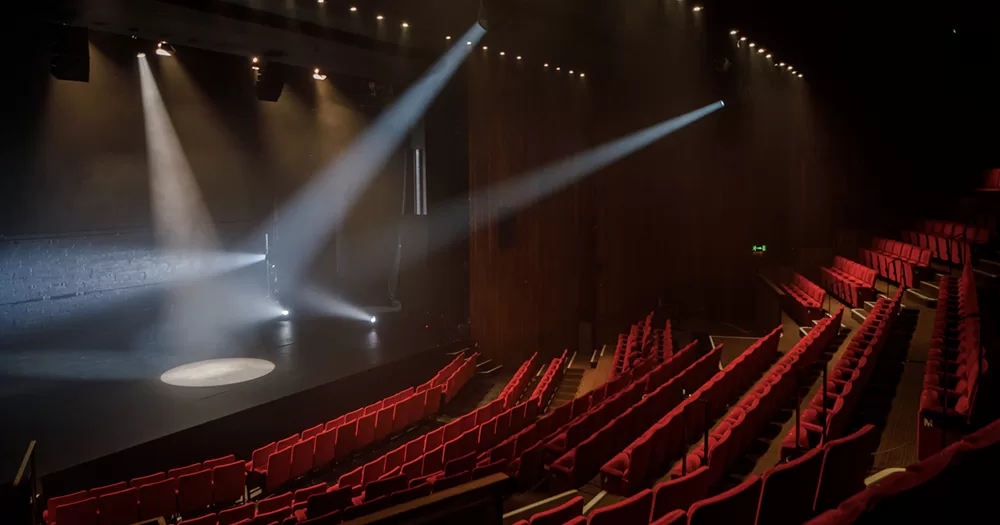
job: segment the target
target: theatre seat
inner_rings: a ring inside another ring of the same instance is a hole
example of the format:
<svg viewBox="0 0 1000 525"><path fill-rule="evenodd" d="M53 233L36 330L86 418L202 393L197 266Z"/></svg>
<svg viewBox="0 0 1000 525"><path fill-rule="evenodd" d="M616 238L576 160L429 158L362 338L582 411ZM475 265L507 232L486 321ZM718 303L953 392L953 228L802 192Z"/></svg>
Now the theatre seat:
<svg viewBox="0 0 1000 525"><path fill-rule="evenodd" d="M130 525L138 520L138 488L129 488L121 491L104 494L98 497L98 501L99 521L100 525Z"/></svg>
<svg viewBox="0 0 1000 525"><path fill-rule="evenodd" d="M56 525L98 525L98 517L97 498L89 497L88 498L77 501L71 503L63 504L55 508Z"/></svg>
<svg viewBox="0 0 1000 525"><path fill-rule="evenodd" d="M292 448L286 448L273 453L268 457L266 470L264 473L265 477L264 492L271 492L288 482L290 478Z"/></svg>
<svg viewBox="0 0 1000 525"><path fill-rule="evenodd" d="M203 470L203 469L200 463L197 463L183 467L172 469L168 471L168 477L174 478L178 478L181 476L196 473Z"/></svg>
<svg viewBox="0 0 1000 525"><path fill-rule="evenodd" d="M312 469L313 463L313 456L315 449L315 438L309 438L301 441L293 446L290 462L289 479L295 480L305 475Z"/></svg>
<svg viewBox="0 0 1000 525"><path fill-rule="evenodd" d="M279 451L293 447L293 446L300 441L299 434L294 434L277 442L276 447L276 451Z"/></svg>
<svg viewBox="0 0 1000 525"><path fill-rule="evenodd" d="M635 495L618 503L600 508L590 513L586 523L596 525L621 525L631 523L645 523L649 520L652 504L652 490L645 489Z"/></svg>
<svg viewBox="0 0 1000 525"><path fill-rule="evenodd" d="M335 458L336 449L337 429L335 428L319 433L316 437L315 450L313 457L313 468L320 469L330 464Z"/></svg>
<svg viewBox="0 0 1000 525"><path fill-rule="evenodd" d="M256 506L254 503L248 503L243 505L218 512L218 525L231 525L244 520L251 520L255 516Z"/></svg>
<svg viewBox="0 0 1000 525"><path fill-rule="evenodd" d="M301 439L306 440L317 436L325 430L325 424L320 424L305 430L301 434Z"/></svg>
<svg viewBox="0 0 1000 525"><path fill-rule="evenodd" d="M652 522L651 525L682 525L686 523L688 517L685 511L678 509L671 512Z"/></svg>
<svg viewBox="0 0 1000 525"><path fill-rule="evenodd" d="M693 503L706 497L708 493L708 466L702 466L682 477L660 483L655 486L653 492L653 504L652 517L657 518L667 515L676 510L686 511Z"/></svg>
<svg viewBox="0 0 1000 525"><path fill-rule="evenodd" d="M166 478L166 472L157 472L159 473L152 474L145 476L134 478L128 483L130 487L138 488L144 485L157 482L162 481Z"/></svg>
<svg viewBox="0 0 1000 525"><path fill-rule="evenodd" d="M102 495L123 490L127 488L127 483L123 481L108 485L106 485L101 487L93 488L88 491L91 497L98 497Z"/></svg>
<svg viewBox="0 0 1000 525"><path fill-rule="evenodd" d="M178 503L178 511L182 516L199 512L211 506L213 501L212 486L212 472L208 470L202 470L202 471L190 474L183 475L178 478L178 489L177 493Z"/></svg>
<svg viewBox="0 0 1000 525"><path fill-rule="evenodd" d="M242 462L238 461L225 465L216 466L213 470L213 485L212 489L214 504L221 505L231 504L242 499L244 495L246 484L246 472Z"/></svg>
<svg viewBox="0 0 1000 525"><path fill-rule="evenodd" d="M235 454L229 454L229 455L218 458L207 460L202 463L202 468L210 470L215 468L216 466L229 464L235 461Z"/></svg>
<svg viewBox="0 0 1000 525"><path fill-rule="evenodd" d="M47 503L47 508L43 512L44 521L51 522L55 521L55 512L57 507L67 504L72 503L90 498L89 492L85 490L66 495L50 498Z"/></svg>
<svg viewBox="0 0 1000 525"><path fill-rule="evenodd" d="M177 512L176 494L179 481L175 478L168 478L162 481L148 484L139 487L139 520L146 520L161 517L169 518Z"/></svg>
<svg viewBox="0 0 1000 525"><path fill-rule="evenodd" d="M873 425L869 424L850 435L828 442L824 447L824 454L816 496L815 511L821 512L835 507L848 497L864 489L864 480L873 461L872 454L877 446L879 436L875 431Z"/></svg>
<svg viewBox="0 0 1000 525"><path fill-rule="evenodd" d="M715 496L701 500L693 504L688 511L689 517L688 525L714 525L718 524L735 525L755 525L757 507L761 492L761 479L756 476L752 476L739 485Z"/></svg>
<svg viewBox="0 0 1000 525"><path fill-rule="evenodd" d="M764 477L757 518L759 524L796 525L806 522L813 513L813 507L823 456L823 449L818 447L810 450L798 458L787 463L780 464L766 473Z"/></svg>
<svg viewBox="0 0 1000 525"><path fill-rule="evenodd" d="M362 448L368 446L375 440L375 429L377 413L372 413L362 417L358 420L358 424L356 438L356 448Z"/></svg>
<svg viewBox="0 0 1000 525"><path fill-rule="evenodd" d="M269 456L276 451L276 443L273 442L255 450L252 455L252 460L246 463L246 471L257 471L262 472L266 469Z"/></svg>
<svg viewBox="0 0 1000 525"><path fill-rule="evenodd" d="M216 514L212 513L207 515L195 518L188 519L180 521L178 525L218 525L218 520Z"/></svg>
<svg viewBox="0 0 1000 525"><path fill-rule="evenodd" d="M528 521L529 525L560 525L581 515L583 511L584 498L581 496L577 496L559 506L549 510L532 515Z"/></svg>

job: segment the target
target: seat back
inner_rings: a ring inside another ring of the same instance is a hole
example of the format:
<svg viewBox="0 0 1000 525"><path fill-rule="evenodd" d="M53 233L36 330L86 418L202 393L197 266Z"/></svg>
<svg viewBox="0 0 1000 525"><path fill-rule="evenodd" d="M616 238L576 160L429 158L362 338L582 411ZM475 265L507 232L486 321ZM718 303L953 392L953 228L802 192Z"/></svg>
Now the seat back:
<svg viewBox="0 0 1000 525"><path fill-rule="evenodd" d="M293 492L286 492L281 494L269 497L259 501L257 507L257 515L272 512L276 510L291 506L293 502Z"/></svg>
<svg viewBox="0 0 1000 525"><path fill-rule="evenodd" d="M653 498L651 489L645 489L631 497L618 503L603 507L591 513L588 518L588 524L595 525L616 525L632 523L647 523L650 516Z"/></svg>
<svg viewBox="0 0 1000 525"><path fill-rule="evenodd" d="M55 521L55 509L60 506L90 498L88 491L84 490L78 492L66 495L50 498L47 503L47 507L48 521Z"/></svg>
<svg viewBox="0 0 1000 525"><path fill-rule="evenodd" d="M755 525L757 507L761 491L761 479L756 476L752 476L739 485L718 495L695 502L689 509L689 525L714 524L724 523L728 525Z"/></svg>
<svg viewBox="0 0 1000 525"><path fill-rule="evenodd" d="M288 448L290 448L299 442L300 438L299 434L294 434L277 442L276 446L276 450L279 451Z"/></svg>
<svg viewBox="0 0 1000 525"><path fill-rule="evenodd" d="M238 461L225 465L216 466L213 470L213 501L217 504L228 504L239 500L244 496L246 472L241 462Z"/></svg>
<svg viewBox="0 0 1000 525"><path fill-rule="evenodd" d="M878 443L878 435L870 423L850 435L830 441L823 446L824 454L815 501L815 512L821 512L839 505L843 500L864 488L864 480L873 461L872 454Z"/></svg>
<svg viewBox="0 0 1000 525"><path fill-rule="evenodd" d="M120 491L104 494L98 497L98 503L99 519L100 525L130 525L138 520L138 502L139 492L137 488L129 488Z"/></svg>
<svg viewBox="0 0 1000 525"><path fill-rule="evenodd" d="M321 423L302 432L301 437L302 440L306 440L313 437L317 436L325 430L325 424Z"/></svg>
<svg viewBox="0 0 1000 525"><path fill-rule="evenodd" d="M178 478L183 475L192 474L203 470L200 463L196 463L188 466L172 469L168 471L168 477L174 478Z"/></svg>
<svg viewBox="0 0 1000 525"><path fill-rule="evenodd" d="M97 498L89 497L88 498L73 502L60 505L55 510L55 521L60 525L97 525L98 519Z"/></svg>
<svg viewBox="0 0 1000 525"><path fill-rule="evenodd" d="M176 493L178 485L178 478L168 478L162 481L146 484L139 488L139 520L146 520L162 516L167 518L176 513L177 509Z"/></svg>
<svg viewBox="0 0 1000 525"><path fill-rule="evenodd" d="M315 449L315 438L309 438L299 442L293 446L292 450L290 470L290 479L297 479L303 476L309 472L313 465L313 456Z"/></svg>
<svg viewBox="0 0 1000 525"><path fill-rule="evenodd" d="M178 490L177 494L178 502L178 511L182 514L193 512L209 507L213 501L212 487L212 470L203 470L198 472L183 475L178 478Z"/></svg>
<svg viewBox="0 0 1000 525"><path fill-rule="evenodd" d="M128 483L130 487L138 488L144 485L157 482L162 481L166 478L166 472L158 472L156 473L145 476L134 478Z"/></svg>
<svg viewBox="0 0 1000 525"><path fill-rule="evenodd" d="M337 429L333 428L325 431L316 436L315 449L313 456L313 468L321 468L327 465L333 461L335 456L336 448Z"/></svg>
<svg viewBox="0 0 1000 525"><path fill-rule="evenodd" d="M581 496L576 496L563 504L552 509L532 515L529 521L529 525L560 525L581 515L583 510L584 498Z"/></svg>
<svg viewBox="0 0 1000 525"><path fill-rule="evenodd" d="M348 486L347 487L331 488L327 492L310 496L307 501L307 517L313 518L341 510L351 505L352 491L352 487Z"/></svg>
<svg viewBox="0 0 1000 525"><path fill-rule="evenodd" d="M253 470L262 470L266 469L268 458L270 455L276 451L276 443L272 442L262 447L257 449L253 452L251 465Z"/></svg>
<svg viewBox="0 0 1000 525"><path fill-rule="evenodd" d="M823 456L823 449L817 446L791 462L778 465L766 473L764 477L757 518L758 524L795 525L803 523L811 517Z"/></svg>
<svg viewBox="0 0 1000 525"><path fill-rule="evenodd" d="M232 463L236 460L234 454L229 454L229 455L218 458L207 460L202 463L202 468L210 470L214 469L216 466L228 464Z"/></svg>
<svg viewBox="0 0 1000 525"><path fill-rule="evenodd" d="M293 494L293 505L300 503L307 502L309 498L314 495L326 493L327 485L321 482L301 489L295 490Z"/></svg>
<svg viewBox="0 0 1000 525"><path fill-rule="evenodd" d="M353 451L357 448L357 433L359 420L353 420L336 428L335 460L340 460L347 457Z"/></svg>
<svg viewBox="0 0 1000 525"><path fill-rule="evenodd" d="M88 491L91 497L98 497L102 495L123 490L128 486L126 482L123 481L108 485L106 485L101 487L93 488Z"/></svg>
<svg viewBox="0 0 1000 525"><path fill-rule="evenodd" d="M230 525L244 520L248 520L253 518L255 514L256 506L254 503L249 503L236 507L220 511L217 516L219 525Z"/></svg>
<svg viewBox="0 0 1000 525"><path fill-rule="evenodd" d="M366 501L380 497L389 495L394 492L407 489L408 485L408 478L404 475L397 475L387 478L383 478L370 483L365 486L364 498Z"/></svg>
<svg viewBox="0 0 1000 525"><path fill-rule="evenodd" d="M277 451L269 456L267 463L265 484L264 491L270 492L289 481L290 477L291 460L292 452L292 448L285 448Z"/></svg>

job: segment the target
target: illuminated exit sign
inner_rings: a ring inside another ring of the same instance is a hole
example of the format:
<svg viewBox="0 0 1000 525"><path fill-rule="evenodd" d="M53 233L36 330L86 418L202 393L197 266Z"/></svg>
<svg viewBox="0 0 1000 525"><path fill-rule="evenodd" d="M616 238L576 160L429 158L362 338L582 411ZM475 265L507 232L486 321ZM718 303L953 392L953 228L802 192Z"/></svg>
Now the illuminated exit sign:
<svg viewBox="0 0 1000 525"><path fill-rule="evenodd" d="M761 245L753 245L752 248L752 252L756 254L757 253L762 253L767 251L767 246L763 244Z"/></svg>

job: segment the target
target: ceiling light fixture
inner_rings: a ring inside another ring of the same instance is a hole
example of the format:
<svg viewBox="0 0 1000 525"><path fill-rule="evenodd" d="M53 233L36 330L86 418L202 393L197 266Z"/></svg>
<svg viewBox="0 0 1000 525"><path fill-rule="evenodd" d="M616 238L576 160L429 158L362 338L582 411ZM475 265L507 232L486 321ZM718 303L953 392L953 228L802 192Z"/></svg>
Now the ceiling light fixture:
<svg viewBox="0 0 1000 525"><path fill-rule="evenodd" d="M769 53L764 56L767 58L771 58L772 56L773 55Z"/></svg>
<svg viewBox="0 0 1000 525"><path fill-rule="evenodd" d="M384 20L384 16L380 14L376 16L376 18L379 22L380 21Z"/></svg>
<svg viewBox="0 0 1000 525"><path fill-rule="evenodd" d="M550 66L548 65L550 64L546 63L542 65L544 66L543 67L547 68Z"/></svg>
<svg viewBox="0 0 1000 525"><path fill-rule="evenodd" d="M488 46L484 45L483 47L482 45L482 50L488 50Z"/></svg>
<svg viewBox="0 0 1000 525"><path fill-rule="evenodd" d="M498 54L501 56L505 56L505 52L503 51L502 51Z"/></svg>
<svg viewBox="0 0 1000 525"><path fill-rule="evenodd" d="M519 55L516 58L517 60L521 60L522 58L523 57Z"/></svg>
<svg viewBox="0 0 1000 525"><path fill-rule="evenodd" d="M450 40L453 38L450 36L451 35L445 37L446 40Z"/></svg>
<svg viewBox="0 0 1000 525"><path fill-rule="evenodd" d="M740 41L746 41L747 39L748 38L744 36L740 38Z"/></svg>
<svg viewBox="0 0 1000 525"><path fill-rule="evenodd" d="M255 56L251 59L252 64L251 68L256 71L260 69L259 62L259 58Z"/></svg>
<svg viewBox="0 0 1000 525"><path fill-rule="evenodd" d="M471 46L472 44L472 42L471 41L467 41L466 44L467 46Z"/></svg>
<svg viewBox="0 0 1000 525"><path fill-rule="evenodd" d="M554 69L556 69L556 71L560 71L561 69L562 68L558 66Z"/></svg>
<svg viewBox="0 0 1000 525"><path fill-rule="evenodd" d="M752 42L750 44L749 42L749 47L752 48L756 47L756 44Z"/></svg>
<svg viewBox="0 0 1000 525"><path fill-rule="evenodd" d="M574 72L573 70L569 70L569 72L567 72L571 75L575 73Z"/></svg>
<svg viewBox="0 0 1000 525"><path fill-rule="evenodd" d="M794 69L793 66L790 65L786 68L790 71Z"/></svg>
<svg viewBox="0 0 1000 525"><path fill-rule="evenodd" d="M327 77L327 75L321 73L319 68L314 68L313 78L317 80L325 80Z"/></svg>
<svg viewBox="0 0 1000 525"><path fill-rule="evenodd" d="M803 78L803 76L801 73L797 75L799 79L800 78Z"/></svg>
<svg viewBox="0 0 1000 525"><path fill-rule="evenodd" d="M738 30L734 29L732 29L729 33L730 35L734 35L738 34Z"/></svg>
<svg viewBox="0 0 1000 525"><path fill-rule="evenodd" d="M777 65L780 67L785 67L786 64L783 62L781 62Z"/></svg>
<svg viewBox="0 0 1000 525"><path fill-rule="evenodd" d="M699 12L703 9L702 6L697 5L695 6L694 6L692 10L695 12Z"/></svg>
<svg viewBox="0 0 1000 525"><path fill-rule="evenodd" d="M582 78L586 77L585 76L585 74L581 72L579 76Z"/></svg>
<svg viewBox="0 0 1000 525"><path fill-rule="evenodd" d="M349 10L352 12L357 12L357 10L358 10L356 6L350 6Z"/></svg>
<svg viewBox="0 0 1000 525"><path fill-rule="evenodd" d="M408 28L409 26L409 24L408 23L404 21L401 25L402 28Z"/></svg>
<svg viewBox="0 0 1000 525"><path fill-rule="evenodd" d="M157 44L156 54L161 56L165 56L169 57L173 55L169 48L170 47L166 41L162 41Z"/></svg>
<svg viewBox="0 0 1000 525"><path fill-rule="evenodd" d="M758 54L763 54L765 51L766 50L762 48L758 50Z"/></svg>

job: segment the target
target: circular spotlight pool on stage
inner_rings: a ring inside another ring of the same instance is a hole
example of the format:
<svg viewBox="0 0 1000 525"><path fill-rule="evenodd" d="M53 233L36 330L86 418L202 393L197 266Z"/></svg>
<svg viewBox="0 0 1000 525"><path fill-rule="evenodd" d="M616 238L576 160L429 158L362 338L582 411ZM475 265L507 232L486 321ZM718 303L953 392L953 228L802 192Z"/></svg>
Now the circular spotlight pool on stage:
<svg viewBox="0 0 1000 525"><path fill-rule="evenodd" d="M167 384L184 387L207 387L229 385L253 380L264 376L271 372L276 367L273 363L267 360L252 358L223 358L201 361L182 365L171 369L163 373L160 377L161 381Z"/></svg>

